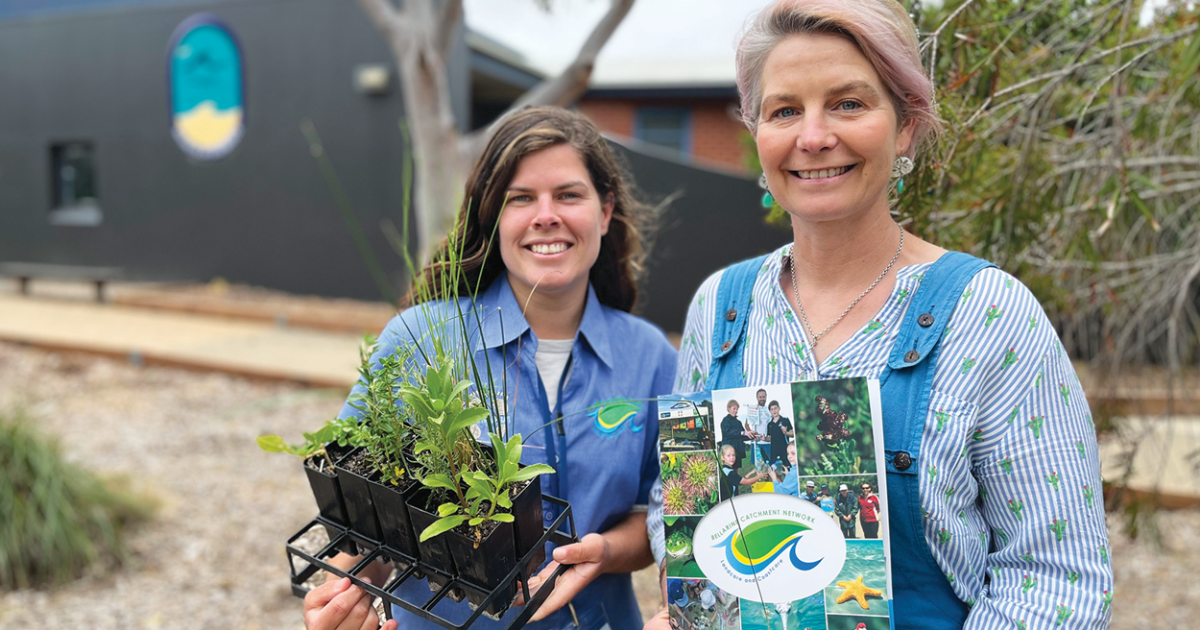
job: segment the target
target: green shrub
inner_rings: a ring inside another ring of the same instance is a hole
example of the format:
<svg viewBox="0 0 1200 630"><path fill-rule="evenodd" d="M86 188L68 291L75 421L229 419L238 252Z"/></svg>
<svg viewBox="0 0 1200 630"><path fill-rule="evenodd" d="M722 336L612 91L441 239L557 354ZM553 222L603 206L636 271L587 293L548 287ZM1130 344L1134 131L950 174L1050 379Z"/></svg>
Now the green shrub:
<svg viewBox="0 0 1200 630"><path fill-rule="evenodd" d="M119 482L103 480L64 460L56 443L35 434L20 419L0 415L0 590L23 588L63 583L77 577L93 563L118 564L127 556L121 540L122 530L129 524L149 518L155 502L131 492Z"/></svg>

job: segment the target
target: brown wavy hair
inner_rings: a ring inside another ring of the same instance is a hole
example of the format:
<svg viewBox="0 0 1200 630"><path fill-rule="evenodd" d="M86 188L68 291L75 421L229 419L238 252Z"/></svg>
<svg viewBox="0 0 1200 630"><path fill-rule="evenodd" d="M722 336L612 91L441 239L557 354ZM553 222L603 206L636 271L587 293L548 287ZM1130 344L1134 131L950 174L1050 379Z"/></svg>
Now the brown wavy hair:
<svg viewBox="0 0 1200 630"><path fill-rule="evenodd" d="M628 312L634 308L638 295L637 282L644 269L646 235L650 227L651 208L635 197L630 179L614 153L595 126L580 114L557 107L527 107L512 113L497 123L482 154L475 163L466 185L464 199L456 220L455 236L444 240L435 251L432 261L415 279L401 306L410 306L424 301L471 296L477 288L482 292L506 270L499 249L491 241L506 198L507 190L521 160L533 153L562 143L576 148L602 201L612 198L613 210L608 232L602 237L599 254L589 273L589 279L601 303ZM457 263L452 262L451 247L458 252Z"/></svg>

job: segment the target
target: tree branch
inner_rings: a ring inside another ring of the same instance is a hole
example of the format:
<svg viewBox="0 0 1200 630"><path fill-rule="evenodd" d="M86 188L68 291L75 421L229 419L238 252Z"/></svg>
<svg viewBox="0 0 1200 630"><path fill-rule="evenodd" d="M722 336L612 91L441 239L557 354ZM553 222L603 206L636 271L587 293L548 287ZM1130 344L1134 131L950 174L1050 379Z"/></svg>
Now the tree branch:
<svg viewBox="0 0 1200 630"><path fill-rule="evenodd" d="M440 52L443 59L449 59L454 32L463 19L463 0L446 0L441 9L438 18L438 27L435 41L435 46Z"/></svg>
<svg viewBox="0 0 1200 630"><path fill-rule="evenodd" d="M526 93L509 108L509 112L528 106L552 105L563 107L571 105L586 91L598 54L627 15L635 0L613 0L608 12L598 23L579 51L575 60L557 77L543 82ZM461 138L460 147L468 162L483 150L489 129L483 128Z"/></svg>
<svg viewBox="0 0 1200 630"><path fill-rule="evenodd" d="M375 25L386 34L390 34L397 24L401 23L400 15L398 11L395 7L389 0L358 0L361 7Z"/></svg>

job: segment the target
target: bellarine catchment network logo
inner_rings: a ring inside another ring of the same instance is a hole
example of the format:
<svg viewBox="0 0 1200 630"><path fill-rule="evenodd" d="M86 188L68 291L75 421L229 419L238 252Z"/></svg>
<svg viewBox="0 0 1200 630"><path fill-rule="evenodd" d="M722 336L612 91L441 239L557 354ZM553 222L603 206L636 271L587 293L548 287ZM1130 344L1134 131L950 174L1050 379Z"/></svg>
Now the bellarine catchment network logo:
<svg viewBox="0 0 1200 630"><path fill-rule="evenodd" d="M819 592L839 574L845 562L846 550L845 540L835 522L817 506L799 498L773 493L758 493L738 496L715 506L699 523L692 538L696 562L707 577L721 589L743 598L770 603L791 602Z"/></svg>

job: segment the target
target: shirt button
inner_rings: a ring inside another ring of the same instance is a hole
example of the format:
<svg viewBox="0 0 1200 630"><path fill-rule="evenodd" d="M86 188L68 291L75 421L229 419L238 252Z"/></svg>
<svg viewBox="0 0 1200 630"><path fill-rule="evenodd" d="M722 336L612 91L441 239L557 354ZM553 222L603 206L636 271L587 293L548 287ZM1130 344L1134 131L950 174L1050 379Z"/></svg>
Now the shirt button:
<svg viewBox="0 0 1200 630"><path fill-rule="evenodd" d="M930 313L924 313L919 316L918 320L918 324L922 327L929 327L934 323L935 319Z"/></svg>
<svg viewBox="0 0 1200 630"><path fill-rule="evenodd" d="M737 313L736 309L731 308L725 315L727 321L731 322L735 321L737 317Z"/></svg>
<svg viewBox="0 0 1200 630"><path fill-rule="evenodd" d="M911 456L906 452L902 451L895 455L893 462L896 469L902 471L907 470L912 464Z"/></svg>
<svg viewBox="0 0 1200 630"><path fill-rule="evenodd" d="M728 341L726 341L721 345L721 350L724 352L729 350L732 346L732 342Z"/></svg>
<svg viewBox="0 0 1200 630"><path fill-rule="evenodd" d="M904 356L905 362L910 363L914 363L919 360L920 356L918 352L914 350L909 350Z"/></svg>

